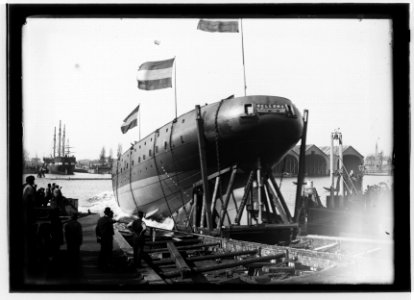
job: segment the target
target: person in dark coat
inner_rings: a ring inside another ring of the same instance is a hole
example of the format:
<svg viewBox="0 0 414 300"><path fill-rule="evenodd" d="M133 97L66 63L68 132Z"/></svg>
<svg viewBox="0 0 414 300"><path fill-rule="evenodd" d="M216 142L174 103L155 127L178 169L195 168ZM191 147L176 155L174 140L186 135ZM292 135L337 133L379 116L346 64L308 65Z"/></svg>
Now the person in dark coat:
<svg viewBox="0 0 414 300"><path fill-rule="evenodd" d="M78 213L74 213L72 216L70 221L66 223L65 228L65 236L67 247L68 258L73 264L77 264L79 261L80 246L81 246L83 239L82 228L81 224L77 221L78 217Z"/></svg>
<svg viewBox="0 0 414 300"><path fill-rule="evenodd" d="M50 183L49 183L45 191L45 199L43 205L43 206L47 206L49 202L52 198L52 187Z"/></svg>
<svg viewBox="0 0 414 300"><path fill-rule="evenodd" d="M63 243L64 242L63 237L63 226L59 216L59 212L57 209L53 209L50 214L51 233L51 237L52 255L53 256L55 257L59 253L60 247Z"/></svg>
<svg viewBox="0 0 414 300"><path fill-rule="evenodd" d="M133 238L134 261L134 266L137 267L141 267L141 260L145 243L145 236L146 226L144 222L143 221L143 215L144 215L142 211L138 211L138 218L132 222L132 223L129 227L132 231L134 233Z"/></svg>
<svg viewBox="0 0 414 300"><path fill-rule="evenodd" d="M113 240L114 231L113 228L113 211L107 206L104 211L104 216L99 219L96 228L96 232L97 240L101 245L101 249L99 255L99 259L98 263L100 267L104 268L108 268L110 265L112 256Z"/></svg>
<svg viewBox="0 0 414 300"><path fill-rule="evenodd" d="M36 255L34 249L36 249L36 227L34 209L36 200L36 196L35 177L31 175L26 177L26 182L23 186L23 191L22 195L23 207L22 215L23 219L23 228L22 228L24 244L24 264L29 267L27 271L31 272L35 267L34 263L36 259Z"/></svg>
<svg viewBox="0 0 414 300"><path fill-rule="evenodd" d="M43 188L39 188L36 192L36 197L35 206L37 207L41 207L43 204L45 200L45 189Z"/></svg>

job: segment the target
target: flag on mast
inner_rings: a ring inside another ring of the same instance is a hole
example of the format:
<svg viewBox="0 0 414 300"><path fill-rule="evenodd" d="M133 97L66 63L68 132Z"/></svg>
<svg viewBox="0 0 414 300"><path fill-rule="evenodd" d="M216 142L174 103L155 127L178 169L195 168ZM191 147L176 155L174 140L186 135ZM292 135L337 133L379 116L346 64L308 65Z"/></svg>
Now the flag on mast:
<svg viewBox="0 0 414 300"><path fill-rule="evenodd" d="M137 77L138 84L138 88L144 90L152 90L161 89L165 88L172 87L172 71L175 57L167 60L159 61L152 61L141 64L138 70Z"/></svg>
<svg viewBox="0 0 414 300"><path fill-rule="evenodd" d="M138 113L140 106L139 104L124 120L122 125L121 128L122 133L124 134L130 129L137 126Z"/></svg>
<svg viewBox="0 0 414 300"><path fill-rule="evenodd" d="M200 19L198 24L197 29L200 30L208 32L227 32L232 33L239 32L239 22L236 20L214 20Z"/></svg>

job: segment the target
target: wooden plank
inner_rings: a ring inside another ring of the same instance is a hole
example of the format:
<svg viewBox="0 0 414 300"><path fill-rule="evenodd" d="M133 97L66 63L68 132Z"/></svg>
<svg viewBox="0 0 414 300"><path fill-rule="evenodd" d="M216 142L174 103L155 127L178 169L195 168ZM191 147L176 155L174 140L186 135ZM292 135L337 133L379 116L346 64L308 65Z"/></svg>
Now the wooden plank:
<svg viewBox="0 0 414 300"><path fill-rule="evenodd" d="M187 263L188 262L193 262L207 260L211 260L215 259L233 257L238 256L255 254L259 251L255 250L249 250L247 251L237 251L218 254L211 255L195 256L186 258ZM153 261L154 266L155 265L162 265L169 264L173 262L173 259L169 258L165 259L162 259L157 261Z"/></svg>
<svg viewBox="0 0 414 300"><path fill-rule="evenodd" d="M217 264L199 267L195 267L191 270L196 273L200 273L218 270L220 269L224 269L231 268L243 265L247 265L252 263L264 261L269 261L273 259L277 259L285 256L285 253L279 253L281 254L260 257L241 260L242 261L236 261L228 263ZM164 271L163 276L167 278L178 277L182 274L176 271L171 271L169 272L165 272Z"/></svg>
<svg viewBox="0 0 414 300"><path fill-rule="evenodd" d="M335 242L333 243L319 247L313 249L313 250L318 251L327 251L339 245L339 243L337 242Z"/></svg>
<svg viewBox="0 0 414 300"><path fill-rule="evenodd" d="M237 166L234 166L231 174L229 182L227 187L226 196L221 212L220 220L218 225L217 228L221 228L222 224L223 225L225 214L227 213L227 209L229 201L233 187L235 176L237 172Z"/></svg>
<svg viewBox="0 0 414 300"><path fill-rule="evenodd" d="M199 249L197 248L202 248L214 246L219 246L220 244L219 242L215 242L215 243L202 244L183 246L177 246L176 248L181 251ZM158 249L153 249L146 252L148 253L153 253L169 251L169 249L167 248L162 248ZM167 244L168 246L168 243Z"/></svg>
<svg viewBox="0 0 414 300"><path fill-rule="evenodd" d="M269 178L267 183L270 188L269 189L273 195L274 200L274 204L275 204L284 223L289 223L289 220L287 215L282 205L279 201L280 199L278 198L276 190L271 181L270 178Z"/></svg>
<svg viewBox="0 0 414 300"><path fill-rule="evenodd" d="M167 247L174 262L177 267L178 271L181 275L181 277L184 277L184 275L189 273L191 272L191 268L188 265L185 260L180 253L177 248L172 241L168 241L167 243Z"/></svg>
<svg viewBox="0 0 414 300"><path fill-rule="evenodd" d="M220 174L220 176L228 172L232 169L232 167L228 167L224 169L219 172L216 172L208 176L208 180L210 180L214 178L218 179ZM197 182L193 184L193 188L194 187L198 186L202 184L202 180L201 180L197 181Z"/></svg>

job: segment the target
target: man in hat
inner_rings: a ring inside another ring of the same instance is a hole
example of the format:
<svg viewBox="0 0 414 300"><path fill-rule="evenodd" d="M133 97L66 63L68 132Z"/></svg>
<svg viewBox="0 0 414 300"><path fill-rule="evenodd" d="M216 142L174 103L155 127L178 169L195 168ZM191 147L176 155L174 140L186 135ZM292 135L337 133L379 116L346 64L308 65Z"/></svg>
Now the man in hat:
<svg viewBox="0 0 414 300"><path fill-rule="evenodd" d="M35 177L31 175L26 177L26 182L23 187L23 203L25 222L27 222L27 224L31 224L34 220L33 219L33 209L35 205L36 199Z"/></svg>
<svg viewBox="0 0 414 300"><path fill-rule="evenodd" d="M143 221L143 217L144 215L142 211L138 211L138 218L133 221L131 225L128 226L132 231L134 233L133 238L134 261L134 266L136 267L140 267L141 265L141 261L143 250L145 243L145 236L146 226L144 222Z"/></svg>
<svg viewBox="0 0 414 300"><path fill-rule="evenodd" d="M99 219L96 228L96 232L97 240L101 245L101 250L99 255L99 259L98 263L100 267L105 268L109 267L112 255L113 239L114 232L113 227L113 211L107 206L104 211L104 216Z"/></svg>

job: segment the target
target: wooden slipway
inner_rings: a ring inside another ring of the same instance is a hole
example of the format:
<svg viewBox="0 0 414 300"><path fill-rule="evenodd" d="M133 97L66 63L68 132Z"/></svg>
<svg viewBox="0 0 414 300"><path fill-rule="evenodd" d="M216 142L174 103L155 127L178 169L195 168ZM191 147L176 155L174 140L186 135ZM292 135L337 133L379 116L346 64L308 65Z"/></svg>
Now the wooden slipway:
<svg viewBox="0 0 414 300"><path fill-rule="evenodd" d="M143 268L137 270L149 284L205 283L223 285L228 284L235 288L240 282L240 288L244 288L246 283L267 285L278 284L305 284L309 283L324 284L389 283L393 281L393 270L392 241L381 241L375 240L317 236L305 236L293 241L288 247L269 245L197 234L189 234L180 232L168 231L151 228L146 244L143 264ZM115 238L121 250L132 260L133 250L128 242L131 235L124 227L116 232Z"/></svg>

